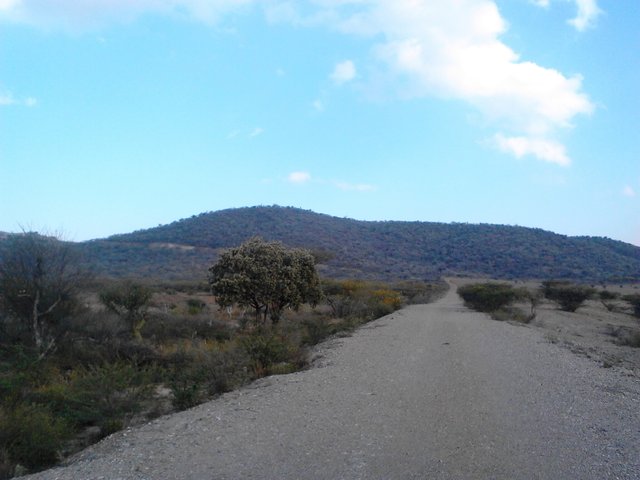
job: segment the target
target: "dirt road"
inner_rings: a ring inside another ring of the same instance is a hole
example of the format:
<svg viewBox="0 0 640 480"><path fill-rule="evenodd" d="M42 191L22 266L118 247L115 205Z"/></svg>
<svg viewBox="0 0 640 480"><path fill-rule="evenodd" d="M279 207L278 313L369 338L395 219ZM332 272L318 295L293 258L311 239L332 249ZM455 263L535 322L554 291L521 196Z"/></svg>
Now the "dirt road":
<svg viewBox="0 0 640 480"><path fill-rule="evenodd" d="M318 350L317 368L287 376L271 377L193 409L114 435L81 454L74 464L32 476L39 479L543 479L640 479L640 380L549 343L534 329L501 323L465 309L453 291L436 304L411 307L367 325L351 337L333 340Z"/></svg>

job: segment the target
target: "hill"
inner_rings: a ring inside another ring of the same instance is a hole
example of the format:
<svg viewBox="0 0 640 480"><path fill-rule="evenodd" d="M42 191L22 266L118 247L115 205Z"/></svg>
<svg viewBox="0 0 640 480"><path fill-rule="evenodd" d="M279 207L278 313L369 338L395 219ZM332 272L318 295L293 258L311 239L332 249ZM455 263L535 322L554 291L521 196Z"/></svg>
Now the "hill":
<svg viewBox="0 0 640 480"><path fill-rule="evenodd" d="M640 281L640 247L601 237L569 237L538 229L511 226L483 224L383 221L361 221L345 218L339 218L290 207L264 207L260 206L205 213L154 228L83 243L78 245L95 265L98 273L111 276L142 276L170 279L205 278L207 269L215 260L221 249L237 245L256 234L267 240L278 240L290 246L310 248L321 258L320 272L326 276L388 279L429 279L445 275L474 275L510 279L533 278L562 278L586 281Z"/></svg>

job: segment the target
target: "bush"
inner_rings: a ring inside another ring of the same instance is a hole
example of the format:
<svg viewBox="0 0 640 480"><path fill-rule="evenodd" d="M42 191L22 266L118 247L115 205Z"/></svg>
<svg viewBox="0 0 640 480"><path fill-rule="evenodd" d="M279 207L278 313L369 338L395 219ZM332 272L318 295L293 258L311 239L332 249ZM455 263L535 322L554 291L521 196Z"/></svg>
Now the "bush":
<svg viewBox="0 0 640 480"><path fill-rule="evenodd" d="M562 281L545 281L542 285L542 289L545 297L556 302L560 305L561 310L569 312L575 312L583 303L594 295L595 291L594 289L586 286L578 285Z"/></svg>
<svg viewBox="0 0 640 480"><path fill-rule="evenodd" d="M313 318L305 319L301 324L305 327L306 333L303 337L302 342L307 345L316 345L331 335L334 331L326 318L319 317L317 318Z"/></svg>
<svg viewBox="0 0 640 480"><path fill-rule="evenodd" d="M619 296L617 293L606 290L603 290L598 293L599 298L604 301L617 299Z"/></svg>
<svg viewBox="0 0 640 480"><path fill-rule="evenodd" d="M125 418L140 410L142 402L150 392L149 387L151 372L140 368L131 363L119 362L100 366L78 367L66 377L62 376L35 390L31 396L32 400L45 405L55 414L77 428L90 425L97 425L103 430L105 435L123 427Z"/></svg>
<svg viewBox="0 0 640 480"><path fill-rule="evenodd" d="M38 469L54 465L58 460L58 454L62 447L64 440L70 436L70 430L65 422L55 417L46 409L41 406L33 405L21 405L10 411L0 411L0 449L5 451L11 462L22 465L30 469Z"/></svg>
<svg viewBox="0 0 640 480"><path fill-rule="evenodd" d="M280 364L298 360L299 353L298 349L284 338L269 332L257 332L241 337L239 343L250 359L254 373L259 376L271 374L274 366Z"/></svg>
<svg viewBox="0 0 640 480"><path fill-rule="evenodd" d="M206 303L200 299L196 298L188 298L187 301L188 313L191 315L196 315L202 313L206 306Z"/></svg>
<svg viewBox="0 0 640 480"><path fill-rule="evenodd" d="M603 306L608 310L606 311L612 312L616 310L616 304L610 300L614 300L619 298L619 294L606 290L602 290L598 293L598 297Z"/></svg>
<svg viewBox="0 0 640 480"><path fill-rule="evenodd" d="M480 283L468 285L458 288L458 293L464 301L466 306L475 310L488 313L495 312L509 305L519 299L525 297L525 292L519 289L515 289L511 285L503 283Z"/></svg>
<svg viewBox="0 0 640 480"><path fill-rule="evenodd" d="M378 318L389 314L401 308L402 306L402 297L398 292L388 289L381 288L383 289L378 289L371 292L371 297L369 303L372 318Z"/></svg>
<svg viewBox="0 0 640 480"><path fill-rule="evenodd" d="M628 295L624 295L623 300L624 300L631 304L633 308L633 315L638 318L640 318L640 294L632 294Z"/></svg>
<svg viewBox="0 0 640 480"><path fill-rule="evenodd" d="M149 337L158 343L169 343L173 342L177 339L202 339L215 340L221 342L230 340L233 330L229 323L224 322L204 314L191 314L187 315L173 314L165 314L157 313L150 317L144 327L143 332L145 337Z"/></svg>

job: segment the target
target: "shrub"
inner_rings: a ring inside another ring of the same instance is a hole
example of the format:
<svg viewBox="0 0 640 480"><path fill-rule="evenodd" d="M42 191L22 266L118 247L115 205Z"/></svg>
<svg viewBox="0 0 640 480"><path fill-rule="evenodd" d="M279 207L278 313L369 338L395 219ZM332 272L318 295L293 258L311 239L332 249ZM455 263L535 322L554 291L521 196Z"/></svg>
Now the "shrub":
<svg viewBox="0 0 640 480"><path fill-rule="evenodd" d="M206 307L206 303L200 299L196 298L188 298L187 301L188 313L191 315L196 315L202 312Z"/></svg>
<svg viewBox="0 0 640 480"><path fill-rule="evenodd" d="M15 465L11 460L10 456L6 448L0 448L0 479L7 479L11 478L14 474L14 469Z"/></svg>
<svg viewBox="0 0 640 480"><path fill-rule="evenodd" d="M640 294L632 294L628 295L624 295L623 300L624 300L631 304L633 308L633 315L638 318L640 318Z"/></svg>
<svg viewBox="0 0 640 480"><path fill-rule="evenodd" d="M33 405L21 405L12 410L6 411L0 411L0 450L4 450L13 463L22 465L30 469L37 469L53 465L58 461L58 455L64 440L70 436L70 430L65 422L55 417L46 409L41 406Z"/></svg>
<svg viewBox="0 0 640 480"><path fill-rule="evenodd" d="M272 367L280 363L290 362L292 360L296 360L297 349L284 338L269 332L257 332L244 336L239 340L240 345L244 350L250 359L254 373L258 376L267 375L272 372Z"/></svg>
<svg viewBox="0 0 640 480"><path fill-rule="evenodd" d="M561 310L569 312L574 312L588 299L592 297L595 292L595 289L585 286L572 284L568 282L560 281L545 281L542 285L542 289L545 297L556 302L560 305Z"/></svg>
<svg viewBox="0 0 640 480"><path fill-rule="evenodd" d="M360 315L366 308L365 294L366 286L366 282L355 280L344 280L340 281L328 280L324 280L322 284L323 295L332 312L332 316L336 318L348 318Z"/></svg>
<svg viewBox="0 0 640 480"><path fill-rule="evenodd" d="M100 300L105 306L109 310L115 313L124 319L131 333L132 338L142 341L141 330L146 322L147 312L152 295L152 291L147 287L141 284L130 282L124 282L111 286L100 293Z"/></svg>
<svg viewBox="0 0 640 480"><path fill-rule="evenodd" d="M403 281L394 285L393 289L401 294L406 299L406 303L411 304L427 304L432 302L446 293L449 287L448 284L443 281L439 282L428 283L420 281Z"/></svg>
<svg viewBox="0 0 640 480"><path fill-rule="evenodd" d="M458 289L458 293L464 301L466 306L478 311L490 313L498 310L509 305L518 299L524 297L525 293L521 290L513 288L511 285L503 283L480 283L463 286Z"/></svg>
<svg viewBox="0 0 640 480"><path fill-rule="evenodd" d="M204 314L195 315L165 314L158 313L150 317L145 325L143 332L146 337L151 337L156 343L170 343L178 339L204 339L215 340L221 342L229 340L232 335L232 328L229 323L224 322Z"/></svg>
<svg viewBox="0 0 640 480"><path fill-rule="evenodd" d="M383 289L378 289L371 292L371 297L369 303L371 310L371 314L374 319L391 313L401 308L402 306L402 298L398 292L388 289L381 288Z"/></svg>
<svg viewBox="0 0 640 480"><path fill-rule="evenodd" d="M302 324L305 328L306 333L303 337L302 342L307 345L316 345L326 338L331 335L334 331L326 318L320 317L316 318L309 318L304 320Z"/></svg>
<svg viewBox="0 0 640 480"><path fill-rule="evenodd" d="M599 298L604 301L617 299L619 296L617 293L606 290L603 290L598 293Z"/></svg>
<svg viewBox="0 0 640 480"><path fill-rule="evenodd" d="M123 427L125 418L140 410L142 401L148 396L151 371L138 368L135 364L122 362L86 367L78 367L67 376L59 378L35 390L31 396L34 401L48 406L51 411L77 428L89 425L101 426L105 435Z"/></svg>

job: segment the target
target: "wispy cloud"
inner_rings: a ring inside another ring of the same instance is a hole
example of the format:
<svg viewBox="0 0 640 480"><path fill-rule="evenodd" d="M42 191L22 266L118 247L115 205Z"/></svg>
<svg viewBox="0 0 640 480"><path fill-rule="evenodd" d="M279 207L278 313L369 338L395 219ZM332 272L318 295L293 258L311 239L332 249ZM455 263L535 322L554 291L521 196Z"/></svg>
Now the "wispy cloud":
<svg viewBox="0 0 640 480"><path fill-rule="evenodd" d="M101 27L110 23L128 22L144 14L158 14L189 18L208 24L215 24L226 14L253 5L255 0L103 0L0 0L0 17L10 21L48 28L59 28L76 31L84 31Z"/></svg>
<svg viewBox="0 0 640 480"><path fill-rule="evenodd" d="M533 138L521 136L511 137L507 137L501 134L496 134L493 139L495 146L503 152L511 154L518 158L529 155L534 156L541 160L563 166L569 166L571 161L567 154L564 145L554 141L541 138Z"/></svg>
<svg viewBox="0 0 640 480"><path fill-rule="evenodd" d="M583 31L592 26L595 22L597 18L602 12L598 6L597 0L570 0L575 3L577 10L576 16L568 21L567 22L579 31ZM531 3L543 8L549 8L551 1L549 0L531 0Z"/></svg>
<svg viewBox="0 0 640 480"><path fill-rule="evenodd" d="M5 94L0 94L0 105L5 106L9 105L13 105L17 102L16 101L11 94L3 93Z"/></svg>
<svg viewBox="0 0 640 480"><path fill-rule="evenodd" d="M261 127L256 127L249 133L249 137L253 138L263 134L265 130Z"/></svg>
<svg viewBox="0 0 640 480"><path fill-rule="evenodd" d="M0 93L0 106L21 106L32 107L36 106L38 102L36 98L32 97L27 97L23 99L16 98L11 92Z"/></svg>
<svg viewBox="0 0 640 480"><path fill-rule="evenodd" d="M302 171L291 172L287 177L287 181L294 184L303 184L308 182L312 179L310 173Z"/></svg>
<svg viewBox="0 0 640 480"><path fill-rule="evenodd" d="M596 0L575 0L577 5L578 11L576 17L568 21L568 23L575 27L579 31L583 31L592 26L596 19L602 12L599 8Z"/></svg>
<svg viewBox="0 0 640 480"><path fill-rule="evenodd" d="M627 185L623 188L622 193L623 195L627 197L634 197L636 196L636 192L633 187L629 186L631 185Z"/></svg>
<svg viewBox="0 0 640 480"><path fill-rule="evenodd" d="M119 21L130 21L143 14L157 14L189 18L212 25L225 15L257 6L263 8L268 20L275 23L289 22L303 27L323 25L334 31L371 39L373 60L382 65L401 98L436 96L445 99L462 100L482 114L487 124L505 133L505 138L518 139L517 146L526 140L526 153L539 159L565 165L569 163L569 156L557 139L560 131L571 128L576 117L593 113L595 107L583 89L581 75L569 75L522 58L502 39L509 27L499 10L496 0L351 0L347 1L329 0L307 2L240 0L85 0L0 0L0 19L50 27L89 28ZM586 30L601 13L596 0L571 0L577 8L577 15L568 22L578 30ZM337 86L352 81L359 75L353 60L345 60L335 65L330 78ZM502 150L517 155L522 149L509 142L506 149L504 142L496 142ZM550 0L530 0L535 6L548 7L554 3Z"/></svg>
<svg viewBox="0 0 640 480"><path fill-rule="evenodd" d="M355 65L352 60L346 60L336 64L333 71L330 76L330 79L337 85L341 85L351 81L355 78L357 73Z"/></svg>
<svg viewBox="0 0 640 480"><path fill-rule="evenodd" d="M542 160L565 165L569 163L567 154L555 138L558 131L571 127L576 116L593 113L594 106L582 89L582 78L578 75L566 76L557 70L524 60L501 39L507 28L507 23L502 17L495 2L487 0L446 0L386 2L379 0L362 0L355 6L351 4L341 12L337 6L333 8L332 26L346 33L384 39L373 48L374 56L387 67L398 88L398 94L405 98L434 96L465 101L483 114L488 124L507 132L509 137L526 139L526 153ZM504 150L516 154L520 149L513 146Z"/></svg>

